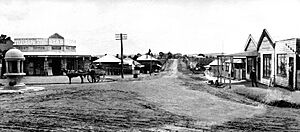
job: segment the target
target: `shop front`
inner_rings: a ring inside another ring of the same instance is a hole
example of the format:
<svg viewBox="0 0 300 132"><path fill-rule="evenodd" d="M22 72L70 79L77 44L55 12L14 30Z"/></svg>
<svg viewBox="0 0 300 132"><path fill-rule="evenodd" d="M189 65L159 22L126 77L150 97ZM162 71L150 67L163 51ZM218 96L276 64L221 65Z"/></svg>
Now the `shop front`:
<svg viewBox="0 0 300 132"><path fill-rule="evenodd" d="M24 63L24 72L29 76L44 76L59 75L63 75L62 69L74 70L78 70L87 71L91 62L90 59L91 57L87 55L69 56L54 56L49 55L47 56L41 56L25 55L26 60Z"/></svg>

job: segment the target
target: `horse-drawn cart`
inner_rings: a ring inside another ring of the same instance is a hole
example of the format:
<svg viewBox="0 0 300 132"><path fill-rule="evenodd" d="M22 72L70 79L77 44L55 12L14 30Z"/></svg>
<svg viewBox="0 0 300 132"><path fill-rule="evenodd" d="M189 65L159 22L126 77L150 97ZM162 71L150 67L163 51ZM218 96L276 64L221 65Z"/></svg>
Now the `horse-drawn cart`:
<svg viewBox="0 0 300 132"><path fill-rule="evenodd" d="M69 84L71 84L71 79L75 77L80 77L81 81L81 83L85 82L82 80L86 77L88 81L88 82L93 83L95 83L101 81L99 80L104 81L106 73L104 69L89 69L89 70L85 72L86 71L76 70L78 71L74 70L69 70L63 69L63 71L67 76L69 79ZM101 78L102 75L102 80Z"/></svg>
<svg viewBox="0 0 300 132"><path fill-rule="evenodd" d="M104 69L90 69L89 74L87 74L87 79L90 83L99 82L100 80L103 81L104 81L106 73ZM102 79L103 80L101 80L101 76L103 76Z"/></svg>

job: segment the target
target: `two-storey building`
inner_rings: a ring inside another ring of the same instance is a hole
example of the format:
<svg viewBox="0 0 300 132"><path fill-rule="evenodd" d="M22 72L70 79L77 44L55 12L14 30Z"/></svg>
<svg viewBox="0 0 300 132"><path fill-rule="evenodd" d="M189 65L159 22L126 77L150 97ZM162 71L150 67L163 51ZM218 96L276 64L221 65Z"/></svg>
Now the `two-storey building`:
<svg viewBox="0 0 300 132"><path fill-rule="evenodd" d="M25 58L26 58L24 66L24 72L28 75L62 75L62 69L79 70L87 70L90 63L91 55L86 55L77 53L75 43L76 45L76 40L69 40L56 33L47 38L15 38L13 46L20 50L24 53Z"/></svg>

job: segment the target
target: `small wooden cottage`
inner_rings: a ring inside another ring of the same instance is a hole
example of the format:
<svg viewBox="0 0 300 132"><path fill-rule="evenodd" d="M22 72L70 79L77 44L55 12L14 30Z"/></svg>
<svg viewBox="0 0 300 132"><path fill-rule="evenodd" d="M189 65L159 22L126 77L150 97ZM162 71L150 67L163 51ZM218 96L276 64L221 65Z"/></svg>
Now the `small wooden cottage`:
<svg viewBox="0 0 300 132"><path fill-rule="evenodd" d="M246 57L244 52L240 52L242 53L238 53L223 55L219 55L217 56L218 60L218 64L220 68L219 69L219 74L221 77L235 79L241 80L246 78L245 71L245 61Z"/></svg>
<svg viewBox="0 0 300 132"><path fill-rule="evenodd" d="M250 34L246 42L244 52L245 50L246 62L245 60L246 64L246 68L245 66L246 74L246 79L249 80L250 80L250 73L253 68L257 70L256 73L258 73L257 57L258 57L257 47L257 43L256 42L253 38L251 34ZM257 75L257 80L259 77L259 75Z"/></svg>
<svg viewBox="0 0 300 132"><path fill-rule="evenodd" d="M232 58L232 63L231 61L232 69L231 77L235 78L233 79L243 80L241 79L246 79L245 66L245 62L246 56L244 52L240 52L242 53L237 53L226 55L225 56L229 57L225 62L225 68L227 71L228 73L230 62L230 58L231 56Z"/></svg>
<svg viewBox="0 0 300 132"><path fill-rule="evenodd" d="M210 73L212 77L218 77L220 73L219 68L220 70L221 64L219 64L217 59L213 61L209 64L210 65L205 66Z"/></svg>
<svg viewBox="0 0 300 132"><path fill-rule="evenodd" d="M257 48L258 54L257 62L256 62L258 65L257 69L256 69L258 77L258 81L263 84L269 85L271 81L272 82L275 82L276 78L275 80L275 44L266 29L264 29L262 33L258 42Z"/></svg>
<svg viewBox="0 0 300 132"><path fill-rule="evenodd" d="M121 72L121 65L120 67L121 60L115 57L115 56L110 55L106 55L92 62L94 63L98 63L98 66L106 70L107 74L110 75L119 75Z"/></svg>
<svg viewBox="0 0 300 132"><path fill-rule="evenodd" d="M141 73L147 73L151 72L152 73L160 70L162 66L160 65L162 65L160 61L157 59L149 55L144 55L140 56L138 59L137 57L137 62L138 62L143 65L145 66L141 68Z"/></svg>

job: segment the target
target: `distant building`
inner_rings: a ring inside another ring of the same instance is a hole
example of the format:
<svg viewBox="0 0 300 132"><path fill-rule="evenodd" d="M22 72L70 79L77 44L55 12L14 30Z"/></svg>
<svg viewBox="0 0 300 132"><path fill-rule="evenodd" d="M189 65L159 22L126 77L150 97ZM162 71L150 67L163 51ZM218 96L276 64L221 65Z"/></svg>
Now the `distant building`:
<svg viewBox="0 0 300 132"><path fill-rule="evenodd" d="M229 72L230 70L230 63L232 63L232 70L231 77L234 77L232 78L240 80L242 79L246 79L246 75L245 64L246 56L244 52L240 52L242 53L237 53L226 55L227 56L231 56L232 58L232 62L230 62L230 59L226 60L224 64L224 68L226 72Z"/></svg>
<svg viewBox="0 0 300 132"><path fill-rule="evenodd" d="M110 55L106 55L94 61L93 62L102 68L106 71L107 75L120 75L121 73L121 60L118 58L114 56ZM131 74L132 72L132 64L134 60L133 60L129 58L124 58L123 61L123 73L126 74Z"/></svg>
<svg viewBox="0 0 300 132"><path fill-rule="evenodd" d="M144 55L140 56L138 59L137 57L137 62L138 62L143 65L145 66L141 68L141 73L150 73L148 72L152 73L161 69L162 65L160 61L157 59L149 55Z"/></svg>
<svg viewBox="0 0 300 132"><path fill-rule="evenodd" d="M13 46L20 50L24 53L25 58L26 58L24 66L24 72L28 75L63 75L62 70L60 69L79 70L87 70L90 63L91 55L85 55L76 53L76 45L75 47L76 41L74 40L68 40L56 33L47 38L15 38L14 40L15 42Z"/></svg>

